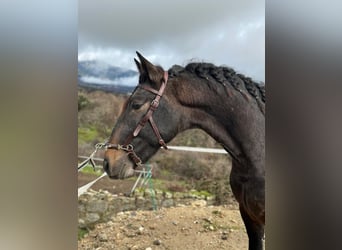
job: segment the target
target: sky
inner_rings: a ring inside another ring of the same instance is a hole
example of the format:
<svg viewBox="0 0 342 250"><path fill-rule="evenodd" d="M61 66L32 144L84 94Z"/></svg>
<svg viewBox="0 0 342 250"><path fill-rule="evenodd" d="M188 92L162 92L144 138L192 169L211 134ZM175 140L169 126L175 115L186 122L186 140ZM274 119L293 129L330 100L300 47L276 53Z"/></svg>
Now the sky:
<svg viewBox="0 0 342 250"><path fill-rule="evenodd" d="M258 81L265 82L265 1L201 0L189 0L185 1L177 0L170 1L150 0L139 1L129 0L124 1L102 0L79 0L78 53L78 60L89 60L96 59L120 67L136 70L134 59L136 50L150 61L167 69L176 64L184 66L189 62L200 61L210 62L216 65L224 65L234 68L237 72L242 73Z"/></svg>

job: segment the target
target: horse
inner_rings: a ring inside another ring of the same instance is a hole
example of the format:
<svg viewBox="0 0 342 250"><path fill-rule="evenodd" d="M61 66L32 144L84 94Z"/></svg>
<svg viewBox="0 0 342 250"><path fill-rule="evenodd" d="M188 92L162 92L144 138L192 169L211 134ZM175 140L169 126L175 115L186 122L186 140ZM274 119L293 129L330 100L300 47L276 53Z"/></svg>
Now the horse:
<svg viewBox="0 0 342 250"><path fill-rule="evenodd" d="M103 168L111 179L123 179L134 175L135 169L142 166L149 159L161 148L167 149L167 145L176 135L185 130L196 128L202 129L218 142L230 154L232 161L232 167L230 175L230 186L239 206L240 213L246 229L249 241L249 250L263 250L263 241L265 221L265 84L257 83L250 78L236 72L231 68L224 66L216 66L210 63L198 62L192 62L185 66L174 65L166 72L160 65L154 65L137 52L139 61L134 58L139 74L139 82L130 96L124 104L120 115L106 144L106 150L104 155Z"/></svg>

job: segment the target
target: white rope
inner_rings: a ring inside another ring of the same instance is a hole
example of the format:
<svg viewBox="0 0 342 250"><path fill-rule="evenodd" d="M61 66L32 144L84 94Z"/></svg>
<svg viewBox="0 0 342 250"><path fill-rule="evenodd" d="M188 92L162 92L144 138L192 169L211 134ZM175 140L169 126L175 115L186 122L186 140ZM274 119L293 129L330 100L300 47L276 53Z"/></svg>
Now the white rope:
<svg viewBox="0 0 342 250"><path fill-rule="evenodd" d="M223 154L227 154L227 151L223 150L225 149L213 148L209 148L195 147L177 146L168 146L168 148L172 150L183 151L199 152L208 153L214 153Z"/></svg>
<svg viewBox="0 0 342 250"><path fill-rule="evenodd" d="M78 197L88 190L89 188L99 180L108 174L105 171L101 176L87 184L79 188L78 189Z"/></svg>
<svg viewBox="0 0 342 250"><path fill-rule="evenodd" d="M172 150L181 151L199 152L206 153L212 153L223 154L227 154L227 151L223 150L225 149L213 148L193 147L181 146L180 146L168 146L168 149ZM78 156L78 158L83 159L87 159L90 157L82 156ZM99 158L92 158L93 160L98 161L103 161L103 159Z"/></svg>
<svg viewBox="0 0 342 250"><path fill-rule="evenodd" d="M95 157L91 158L95 161L103 161L103 159L101 158L93 158ZM84 156L78 156L78 158L83 159L87 159L90 157Z"/></svg>

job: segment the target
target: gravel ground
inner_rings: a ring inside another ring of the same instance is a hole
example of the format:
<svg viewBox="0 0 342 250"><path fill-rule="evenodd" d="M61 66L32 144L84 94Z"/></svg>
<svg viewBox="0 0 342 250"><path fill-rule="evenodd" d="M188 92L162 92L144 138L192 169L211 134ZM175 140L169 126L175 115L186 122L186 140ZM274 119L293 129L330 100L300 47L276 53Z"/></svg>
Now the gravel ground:
<svg viewBox="0 0 342 250"><path fill-rule="evenodd" d="M206 207L200 202L193 202L192 206L187 206L162 209L155 211L144 211L122 212L113 217L109 222L98 224L78 242L78 249L95 250L123 249L138 250L177 249L181 250L186 249L230 249L234 250L247 249L248 241L244 226L238 210L233 206L229 207L225 206L214 206Z"/></svg>

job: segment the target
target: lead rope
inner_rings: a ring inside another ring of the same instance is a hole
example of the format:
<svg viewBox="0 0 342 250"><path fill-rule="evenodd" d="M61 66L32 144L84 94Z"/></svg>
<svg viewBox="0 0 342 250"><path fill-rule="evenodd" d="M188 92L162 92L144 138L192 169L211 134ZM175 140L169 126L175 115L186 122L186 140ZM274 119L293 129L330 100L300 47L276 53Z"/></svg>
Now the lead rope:
<svg viewBox="0 0 342 250"><path fill-rule="evenodd" d="M146 166L146 170L145 167L142 169L144 170L136 170L134 171L139 172L139 175L129 194L126 195L130 196L133 195L138 185L139 185L139 188L142 188L148 184L150 185L148 186L150 190L152 205L153 210L156 211L157 209L155 194L155 191L153 186L152 177L152 166L148 163L147 162L144 166Z"/></svg>
<svg viewBox="0 0 342 250"><path fill-rule="evenodd" d="M151 197L153 209L155 212L157 209L155 194L155 191L153 186L152 177L152 168L148 162L146 165L148 170L150 173L148 181L149 181L149 186L151 194Z"/></svg>
<svg viewBox="0 0 342 250"><path fill-rule="evenodd" d="M78 171L79 171L89 164L90 162L90 164L93 168L94 172L95 171L96 165L94 159L94 157L96 153L99 149L105 148L106 143L99 143L95 145L95 150L91 153L89 157L84 160L83 162L78 165Z"/></svg>

